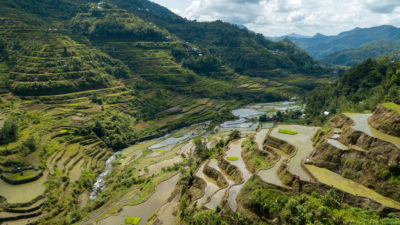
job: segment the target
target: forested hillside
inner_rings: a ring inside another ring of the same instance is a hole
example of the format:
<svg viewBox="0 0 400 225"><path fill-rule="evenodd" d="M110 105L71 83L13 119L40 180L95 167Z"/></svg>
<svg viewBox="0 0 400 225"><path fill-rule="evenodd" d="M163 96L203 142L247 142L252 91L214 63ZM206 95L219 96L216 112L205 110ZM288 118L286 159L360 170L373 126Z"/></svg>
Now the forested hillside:
<svg viewBox="0 0 400 225"><path fill-rule="evenodd" d="M400 51L400 40L393 41L375 41L367 43L363 45L358 48L341 51L327 56L321 59L322 62L334 65L353 66L361 63L369 58L377 59L377 58L385 56L392 56L397 55Z"/></svg>
<svg viewBox="0 0 400 225"><path fill-rule="evenodd" d="M391 102L400 103L400 62L392 60L388 57L384 57L376 60L369 59L358 65L353 67L347 72L337 81L331 84L322 86L312 91L308 96L306 112L311 116L321 116L323 111L327 110L332 113L355 111L374 110L380 102Z"/></svg>

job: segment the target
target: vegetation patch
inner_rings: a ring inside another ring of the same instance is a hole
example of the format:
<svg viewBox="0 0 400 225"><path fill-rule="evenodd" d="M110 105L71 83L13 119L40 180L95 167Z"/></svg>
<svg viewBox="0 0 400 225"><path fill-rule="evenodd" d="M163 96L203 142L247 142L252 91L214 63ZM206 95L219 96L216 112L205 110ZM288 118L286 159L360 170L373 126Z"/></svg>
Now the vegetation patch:
<svg viewBox="0 0 400 225"><path fill-rule="evenodd" d="M158 153L161 153L165 150L160 149L160 150L155 151Z"/></svg>
<svg viewBox="0 0 400 225"><path fill-rule="evenodd" d="M243 154L243 158L246 163L246 164L250 170L254 173L259 170L266 169L270 168L273 164L275 162L279 159L279 157L276 153L274 154L270 152L266 151L262 151L258 149L258 145L257 144L254 140L254 136L250 136L250 137L245 139L242 143L242 148L244 149Z"/></svg>
<svg viewBox="0 0 400 225"><path fill-rule="evenodd" d="M18 181L21 180L30 179L36 176L37 175L31 172L22 172L20 173L15 173L8 176L8 178L10 178Z"/></svg>
<svg viewBox="0 0 400 225"><path fill-rule="evenodd" d="M136 217L126 217L125 219L125 223L131 225L135 225L139 224L139 223L141 219L142 218Z"/></svg>
<svg viewBox="0 0 400 225"><path fill-rule="evenodd" d="M240 159L237 157L228 156L227 159L230 161L237 161Z"/></svg>
<svg viewBox="0 0 400 225"><path fill-rule="evenodd" d="M390 109L400 114L400 105L393 103L384 103L382 104L385 108Z"/></svg>
<svg viewBox="0 0 400 225"><path fill-rule="evenodd" d="M291 135L295 135L299 133L298 132L284 129L279 129L279 133L287 134Z"/></svg>

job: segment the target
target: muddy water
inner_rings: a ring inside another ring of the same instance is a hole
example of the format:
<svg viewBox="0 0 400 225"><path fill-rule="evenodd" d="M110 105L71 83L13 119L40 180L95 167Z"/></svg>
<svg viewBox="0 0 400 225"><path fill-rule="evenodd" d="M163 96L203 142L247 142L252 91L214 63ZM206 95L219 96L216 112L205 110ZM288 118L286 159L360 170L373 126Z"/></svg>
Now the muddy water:
<svg viewBox="0 0 400 225"><path fill-rule="evenodd" d="M171 149L178 144L180 144L194 137L201 135L205 133L205 129L209 123L210 122L204 122L206 123L195 124L188 127L186 127L160 138L160 142L156 143L149 147L149 149L157 150L162 148L164 150L169 150Z"/></svg>
<svg viewBox="0 0 400 225"><path fill-rule="evenodd" d="M43 176L37 180L33 182L25 184L17 185L12 185L5 182L1 179L0 180L0 195L6 198L8 203L12 204L15 203L25 203L30 201L43 194L45 190L45 186L43 185L47 178L47 172L44 172Z"/></svg>
<svg viewBox="0 0 400 225"><path fill-rule="evenodd" d="M209 164L208 165L212 168L216 169L218 171L224 176L228 183L228 186L216 192L211 198L211 200L204 206L210 209L215 209L216 207L221 205L221 203L222 199L226 192L234 183L234 181L230 180L226 174L219 168L218 163L216 160L211 160Z"/></svg>
<svg viewBox="0 0 400 225"><path fill-rule="evenodd" d="M332 139L328 139L327 142L337 148L343 150L348 150L348 148L340 142L337 140Z"/></svg>
<svg viewBox="0 0 400 225"><path fill-rule="evenodd" d="M289 170L292 174L300 176L301 180L310 181L311 179L307 173L301 168L301 161L307 157L313 150L311 138L316 132L320 128L316 127L312 127L296 125L280 125L272 131L271 135L275 137L286 141L295 146L298 150L295 156L291 158L288 164ZM279 133L279 129L284 129L299 132L295 135L291 135Z"/></svg>
<svg viewBox="0 0 400 225"><path fill-rule="evenodd" d="M139 225L145 225L150 216L166 201L173 191L175 186L178 181L180 174L176 174L176 175L169 179L161 183L157 186L154 194L148 199L144 202L138 205L134 206L125 206L120 213L109 217L99 222L100 225L116 225L125 224L125 217L140 217L141 219Z"/></svg>
<svg viewBox="0 0 400 225"><path fill-rule="evenodd" d="M262 129L261 131L257 132L257 134L255 136L255 141L258 145L258 148L261 150L263 150L263 147L264 141L268 132L269 132L269 129Z"/></svg>
<svg viewBox="0 0 400 225"><path fill-rule="evenodd" d="M237 204L236 199L241 189L242 189L244 185L247 181L252 175L248 170L244 161L243 160L241 156L242 151L241 144L243 140L243 139L233 142L229 145L229 149L226 153L227 157L238 157L238 161L230 161L226 159L229 163L237 167L241 172L243 176L244 181L243 184L233 186L229 189L228 196L228 202L231 209L235 212L237 208Z"/></svg>
<svg viewBox="0 0 400 225"><path fill-rule="evenodd" d="M249 120L260 117L259 116L267 114L269 116L275 115L276 111L295 110L302 108L294 102L276 102L274 103L264 103L249 105L239 109L233 110L232 114L240 118L233 121L228 121L220 125L219 131L226 132L231 130L236 129L243 131L249 131L247 130L255 131L259 124L263 128L271 128L273 124L269 123L260 124L257 122L253 122Z"/></svg>
<svg viewBox="0 0 400 225"><path fill-rule="evenodd" d="M220 189L217 185L212 182L204 175L203 171L205 164L204 162L202 166L201 166L196 174L196 176L197 176L205 181L207 185L205 189L205 194L198 200L197 201L197 205L200 207L208 201L209 197L211 197L214 193Z"/></svg>
<svg viewBox="0 0 400 225"><path fill-rule="evenodd" d="M306 165L307 169L321 182L330 186L333 186L341 190L352 194L369 198L378 202L385 206L400 209L400 203L381 195L373 190L366 187L351 180L344 178L338 174L324 168L320 168L312 165Z"/></svg>
<svg viewBox="0 0 400 225"><path fill-rule="evenodd" d="M371 127L368 122L368 118L373 114L345 114L348 116L353 120L355 124L352 128L355 130L358 130L363 132L369 135L370 136L375 137L380 139L394 144L398 147L400 147L400 139L399 137L395 137L381 132Z"/></svg>
<svg viewBox="0 0 400 225"><path fill-rule="evenodd" d="M283 187L284 186L278 175L278 169L281 164L286 158L282 156L281 156L280 160L271 168L267 170L261 170L257 173L263 181L268 183Z"/></svg>

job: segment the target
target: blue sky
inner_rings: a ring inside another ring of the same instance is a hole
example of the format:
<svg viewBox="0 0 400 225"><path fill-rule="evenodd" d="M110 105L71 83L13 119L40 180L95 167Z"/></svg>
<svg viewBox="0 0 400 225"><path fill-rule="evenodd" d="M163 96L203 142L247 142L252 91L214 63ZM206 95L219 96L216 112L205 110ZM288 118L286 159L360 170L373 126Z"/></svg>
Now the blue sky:
<svg viewBox="0 0 400 225"><path fill-rule="evenodd" d="M400 0L151 0L168 8L172 11L188 19L202 21L213 21L219 19L228 22L244 25L250 29L268 36L279 36L291 33L296 33L304 35L313 35L317 33L322 33L328 35L332 35L358 27L369 27L381 25L389 25L400 26Z"/></svg>
<svg viewBox="0 0 400 225"><path fill-rule="evenodd" d="M193 1L194 0L152 0L152 1L164 6L170 9L174 10L178 9L179 11L183 12L190 6Z"/></svg>

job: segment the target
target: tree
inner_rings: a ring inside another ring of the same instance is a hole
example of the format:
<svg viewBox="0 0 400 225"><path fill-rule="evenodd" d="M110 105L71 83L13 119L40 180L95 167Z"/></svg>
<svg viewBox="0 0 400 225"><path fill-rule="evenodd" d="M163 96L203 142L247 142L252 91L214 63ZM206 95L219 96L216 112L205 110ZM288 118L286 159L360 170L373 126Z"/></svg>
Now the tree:
<svg viewBox="0 0 400 225"><path fill-rule="evenodd" d="M6 144L17 140L17 134L18 128L16 123L13 119L9 119L4 122L4 126L3 127L0 131L0 144Z"/></svg>

